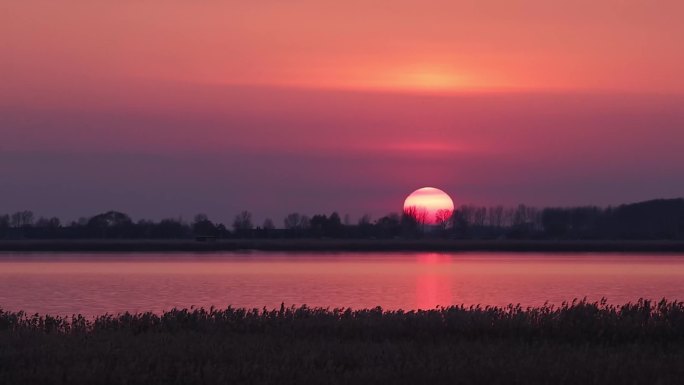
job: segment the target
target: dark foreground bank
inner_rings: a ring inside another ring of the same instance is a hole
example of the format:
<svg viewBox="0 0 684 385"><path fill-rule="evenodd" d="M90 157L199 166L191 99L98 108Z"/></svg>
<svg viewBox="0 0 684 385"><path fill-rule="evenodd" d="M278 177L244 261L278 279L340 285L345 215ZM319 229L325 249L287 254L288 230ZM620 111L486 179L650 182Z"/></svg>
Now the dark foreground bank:
<svg viewBox="0 0 684 385"><path fill-rule="evenodd" d="M361 251L365 252L412 251L452 252L458 251L557 252L684 252L684 241L559 241L537 240L461 240L427 239L408 240L404 239L378 240L358 239L291 239L287 240L265 239L235 239L231 240L109 240L0 240L0 251L31 252L92 252L169 252L180 251L185 252L257 250L266 251Z"/></svg>
<svg viewBox="0 0 684 385"><path fill-rule="evenodd" d="M147 314L104 316L91 320L80 317L59 318L0 312L0 383L75 384L374 384L382 383L403 384L670 384L681 383L684 371L684 304L675 302L641 302L618 307L584 302L553 308L474 308L452 307L429 311L407 312L400 311L292 308L268 311L243 309L172 311L161 315Z"/></svg>

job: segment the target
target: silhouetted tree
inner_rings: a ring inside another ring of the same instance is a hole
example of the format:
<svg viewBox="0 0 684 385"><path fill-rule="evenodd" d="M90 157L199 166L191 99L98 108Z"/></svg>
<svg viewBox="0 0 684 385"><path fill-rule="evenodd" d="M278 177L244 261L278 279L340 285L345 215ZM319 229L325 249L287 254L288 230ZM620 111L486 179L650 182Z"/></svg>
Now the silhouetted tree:
<svg viewBox="0 0 684 385"><path fill-rule="evenodd" d="M2 215L0 215L0 238L6 238L9 236L10 222L10 216L6 214Z"/></svg>
<svg viewBox="0 0 684 385"><path fill-rule="evenodd" d="M339 214L334 212L328 217L323 214L315 215L310 219L309 226L311 235L315 237L339 237L344 236L344 227L341 222Z"/></svg>
<svg viewBox="0 0 684 385"><path fill-rule="evenodd" d="M298 213L291 213L286 216L284 220L284 228L290 230L299 230L303 229L303 223L302 216Z"/></svg>
<svg viewBox="0 0 684 385"><path fill-rule="evenodd" d="M311 234L315 237L320 237L324 235L325 228L328 220L326 215L322 214L318 214L313 216L310 221L309 229Z"/></svg>
<svg viewBox="0 0 684 385"><path fill-rule="evenodd" d="M595 239L603 236L607 233L602 229L603 225L610 216L612 211L604 211L597 207L588 207L562 208L547 208L542 210L541 215L541 227L546 238Z"/></svg>
<svg viewBox="0 0 684 385"><path fill-rule="evenodd" d="M263 223L262 228L265 230L274 230L275 228L275 226L273 222L270 218L266 218Z"/></svg>
<svg viewBox="0 0 684 385"><path fill-rule="evenodd" d="M637 239L679 239L684 238L684 199L660 199L619 206L611 211L612 215L609 222L614 231L616 236L620 238Z"/></svg>
<svg viewBox="0 0 684 385"><path fill-rule="evenodd" d="M422 231L420 232L425 233L427 222L435 218L428 218L428 209L424 207L412 206L404 208L404 217L408 218L412 218L416 225L416 229Z"/></svg>
<svg viewBox="0 0 684 385"><path fill-rule="evenodd" d="M172 238L182 238L188 235L189 230L180 220L170 219L163 219L155 228L153 235L156 238L163 238L167 239Z"/></svg>
<svg viewBox="0 0 684 385"><path fill-rule="evenodd" d="M216 230L216 236L222 238L226 238L230 236L230 232L223 223L220 223L215 226Z"/></svg>
<svg viewBox="0 0 684 385"><path fill-rule="evenodd" d="M437 226L443 231L444 230L448 227L451 221L452 214L452 210L445 209L441 209L436 211L435 217Z"/></svg>
<svg viewBox="0 0 684 385"><path fill-rule="evenodd" d="M23 210L25 211L20 211L12 214L11 219L11 226L15 228L19 228L32 225L34 216L33 212L28 210Z"/></svg>
<svg viewBox="0 0 684 385"><path fill-rule="evenodd" d="M401 219L402 236L411 238L418 236L422 233L422 224L424 223L424 219L425 215L421 215L417 209L417 208L412 206L404 209ZM420 221L422 216L423 222Z"/></svg>
<svg viewBox="0 0 684 385"><path fill-rule="evenodd" d="M194 219L192 226L192 231L195 236L218 236L218 232L215 224L210 220L209 220L207 215L203 214L197 214Z"/></svg>
<svg viewBox="0 0 684 385"><path fill-rule="evenodd" d="M55 217L49 218L40 217L38 221L37 221L35 225L36 227L51 228L58 228L61 226L61 222L59 218Z"/></svg>
<svg viewBox="0 0 684 385"><path fill-rule="evenodd" d="M489 225L498 229L502 228L504 224L503 220L504 220L504 206L496 206L488 208L488 221Z"/></svg>
<svg viewBox="0 0 684 385"><path fill-rule="evenodd" d="M352 233L352 236L357 237L365 238L372 237L377 237L377 235L374 226L371 222L371 217L369 214L365 214L360 217L354 230L354 226L348 225L345 227L349 228Z"/></svg>
<svg viewBox="0 0 684 385"><path fill-rule="evenodd" d="M570 214L568 210L557 208L547 208L542 211L542 226L547 237L554 238L563 238L569 233L570 219Z"/></svg>
<svg viewBox="0 0 684 385"><path fill-rule="evenodd" d="M473 221L473 226L482 229L485 225L486 220L487 216L487 208L485 207L475 207L474 209L472 221Z"/></svg>
<svg viewBox="0 0 684 385"><path fill-rule="evenodd" d="M242 211L241 213L235 216L233 223L233 228L235 232L238 237L251 237L253 228L252 218L252 214L248 211Z"/></svg>
<svg viewBox="0 0 684 385"><path fill-rule="evenodd" d="M123 213L115 211L109 211L95 216L90 219L87 224L88 233L93 237L106 238L133 238L134 233L133 230L134 226L130 217Z"/></svg>
<svg viewBox="0 0 684 385"><path fill-rule="evenodd" d="M333 212L328 219L326 226L326 236L333 237L339 237L344 236L344 227L342 223L339 215L337 212Z"/></svg>
<svg viewBox="0 0 684 385"><path fill-rule="evenodd" d="M310 227L310 221L308 217L304 215L300 215L299 213L290 213L285 217L284 222L284 227L287 232L288 236L293 237L300 237L304 235Z"/></svg>
<svg viewBox="0 0 684 385"><path fill-rule="evenodd" d="M40 217L32 228L26 229L27 235L31 238L56 238L60 236L61 224L59 218L54 217L48 218Z"/></svg>
<svg viewBox="0 0 684 385"><path fill-rule="evenodd" d="M529 238L534 236L535 232L541 228L542 216L536 208L527 206L521 203L512 213L512 224L507 234L511 238L519 239L524 238Z"/></svg>
<svg viewBox="0 0 684 385"><path fill-rule="evenodd" d="M468 206L462 206L457 209L453 211L451 220L452 226L452 231L455 237L460 238L466 238L469 236L470 228L470 224L468 218Z"/></svg>

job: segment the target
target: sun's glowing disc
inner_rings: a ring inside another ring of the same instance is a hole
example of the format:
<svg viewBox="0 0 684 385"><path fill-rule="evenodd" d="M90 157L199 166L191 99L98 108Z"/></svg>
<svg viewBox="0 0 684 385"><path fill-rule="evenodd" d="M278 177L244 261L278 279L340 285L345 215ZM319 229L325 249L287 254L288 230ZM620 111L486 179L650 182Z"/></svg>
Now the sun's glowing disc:
<svg viewBox="0 0 684 385"><path fill-rule="evenodd" d="M405 199L404 206L404 212L409 215L413 216L419 223L432 225L441 223L449 218L453 212L454 208L454 204L450 196L442 190L431 187L423 187L413 192Z"/></svg>

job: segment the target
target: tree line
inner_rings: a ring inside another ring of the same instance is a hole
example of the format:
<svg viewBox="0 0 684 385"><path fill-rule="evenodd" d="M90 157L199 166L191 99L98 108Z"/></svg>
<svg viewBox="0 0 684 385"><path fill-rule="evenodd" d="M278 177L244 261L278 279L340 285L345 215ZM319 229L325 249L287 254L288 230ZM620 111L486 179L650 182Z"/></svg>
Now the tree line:
<svg viewBox="0 0 684 385"><path fill-rule="evenodd" d="M575 207L552 207L540 209L522 204L516 207L462 205L452 212L439 211L434 218L427 218L424 211L409 209L402 213L392 213L374 220L366 214L353 224L336 213L309 216L293 212L282 219L282 226L278 227L270 218L259 224L255 224L249 211L240 212L229 225L213 221L205 214L197 214L191 222L171 218L158 221L144 220L133 221L126 213L110 211L64 224L57 218L36 218L32 211L21 211L0 216L0 239L125 239L260 238L404 238L435 237L465 239L684 239L684 199L661 199L604 208L595 206Z"/></svg>

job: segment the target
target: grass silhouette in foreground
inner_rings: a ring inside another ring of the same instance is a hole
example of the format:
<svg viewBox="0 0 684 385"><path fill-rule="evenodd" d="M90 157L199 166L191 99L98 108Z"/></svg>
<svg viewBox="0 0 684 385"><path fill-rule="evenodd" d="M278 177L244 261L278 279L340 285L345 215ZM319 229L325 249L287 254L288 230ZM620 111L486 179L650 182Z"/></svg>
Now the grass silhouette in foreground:
<svg viewBox="0 0 684 385"><path fill-rule="evenodd" d="M0 311L0 383L91 384L219 384L227 383L280 384L392 383L396 384L459 383L512 384L681 383L684 371L684 303L663 301L656 303L644 300L620 306L588 302L583 300L555 307L449 307L426 311L384 311L379 308L365 310L282 307L278 310L218 309L173 310L160 315L150 313L109 315L88 319L81 316L53 317Z"/></svg>

